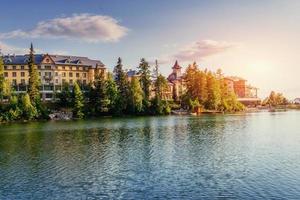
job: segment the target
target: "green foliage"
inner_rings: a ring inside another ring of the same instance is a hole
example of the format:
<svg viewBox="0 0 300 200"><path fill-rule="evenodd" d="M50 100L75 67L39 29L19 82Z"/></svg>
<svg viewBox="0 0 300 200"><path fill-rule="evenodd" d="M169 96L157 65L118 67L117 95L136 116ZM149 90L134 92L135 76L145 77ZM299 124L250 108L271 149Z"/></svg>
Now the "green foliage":
<svg viewBox="0 0 300 200"><path fill-rule="evenodd" d="M139 65L138 70L139 68L140 80L141 86L144 94L143 103L144 111L148 112L149 111L150 101L150 94L151 78L151 74L150 67L147 61L143 58L142 58Z"/></svg>
<svg viewBox="0 0 300 200"><path fill-rule="evenodd" d="M11 94L11 88L10 84L8 80L5 80L4 71L4 65L2 56L0 56L0 101L2 102L4 97L9 97Z"/></svg>
<svg viewBox="0 0 300 200"><path fill-rule="evenodd" d="M30 50L28 63L29 71L29 80L28 93L30 97L31 101L35 102L36 101L39 99L40 99L39 86L40 85L38 72L37 67L35 64L34 55L34 51L32 43L31 46Z"/></svg>
<svg viewBox="0 0 300 200"><path fill-rule="evenodd" d="M77 82L76 83L75 81L73 90L74 96L74 102L73 113L74 117L80 119L84 117L83 109L84 105L84 97L82 92Z"/></svg>
<svg viewBox="0 0 300 200"><path fill-rule="evenodd" d="M70 89L70 85L68 83L64 83L62 86L62 87L61 91L56 94L58 95L56 95L59 99L58 103L59 107L66 108L70 107L72 102L72 94Z"/></svg>
<svg viewBox="0 0 300 200"><path fill-rule="evenodd" d="M20 108L22 111L22 117L25 119L30 120L34 119L38 117L38 112L37 110L32 103L30 97L28 93L27 93L23 95L22 95L21 99L21 103Z"/></svg>
<svg viewBox="0 0 300 200"><path fill-rule="evenodd" d="M128 110L128 105L130 93L129 84L125 71L124 72L121 58L118 58L118 62L114 69L114 74L117 87L118 91L118 94L116 100L116 105L118 105L118 106L114 108L114 113L118 115L126 113Z"/></svg>
<svg viewBox="0 0 300 200"><path fill-rule="evenodd" d="M129 107L130 112L134 114L138 114L142 112L143 110L143 91L140 84L139 80L136 78L132 78L130 86L130 109Z"/></svg>
<svg viewBox="0 0 300 200"><path fill-rule="evenodd" d="M107 80L106 81L107 93L107 97L109 101L108 108L109 113L113 113L115 108L115 107L119 106L116 104L119 93L118 88L116 83L113 79L112 74L108 74Z"/></svg>
<svg viewBox="0 0 300 200"><path fill-rule="evenodd" d="M156 79L154 84L155 88L155 95L159 97L161 100L163 97L163 92L165 92L168 88L168 82L166 78L162 75L161 74L157 76L157 79Z"/></svg>
<svg viewBox="0 0 300 200"><path fill-rule="evenodd" d="M195 63L193 65L189 65L186 70L185 77L187 88L187 90L182 99L183 105L188 107L189 109L193 110L197 107L203 108L209 110L215 110L227 112L231 112L240 111L244 109L244 107L237 99L236 95L230 91L226 85L225 86L224 78L220 69L216 73L208 72L207 70L201 71Z"/></svg>
<svg viewBox="0 0 300 200"><path fill-rule="evenodd" d="M102 114L107 112L108 110L109 101L107 93L107 89L106 82L104 76L104 74L96 74L95 77L95 79L92 87L90 91L90 102L93 108L91 114L92 112L92 115L98 116Z"/></svg>
<svg viewBox="0 0 300 200"><path fill-rule="evenodd" d="M273 91L271 91L270 95L263 101L263 105L268 105L272 106L285 105L289 104L288 99L284 97L282 93L277 93Z"/></svg>
<svg viewBox="0 0 300 200"><path fill-rule="evenodd" d="M215 75L214 75L210 72L208 72L207 77L207 96L206 105L207 109L214 110L218 110L221 102L221 94L220 83L217 79Z"/></svg>

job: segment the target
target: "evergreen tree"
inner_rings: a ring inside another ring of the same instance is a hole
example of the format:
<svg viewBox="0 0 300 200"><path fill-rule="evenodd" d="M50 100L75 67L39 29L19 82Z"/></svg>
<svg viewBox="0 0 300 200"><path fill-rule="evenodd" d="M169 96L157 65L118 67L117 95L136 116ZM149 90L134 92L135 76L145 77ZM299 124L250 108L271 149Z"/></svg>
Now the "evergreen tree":
<svg viewBox="0 0 300 200"><path fill-rule="evenodd" d="M150 67L148 63L144 58L142 58L138 68L139 69L140 79L141 86L144 94L143 102L144 110L147 111L150 105L150 94L151 78L151 74Z"/></svg>
<svg viewBox="0 0 300 200"><path fill-rule="evenodd" d="M137 78L133 77L132 81L131 79L130 90L130 109L131 113L136 114L141 113L143 109L143 93L139 80Z"/></svg>
<svg viewBox="0 0 300 200"><path fill-rule="evenodd" d="M60 107L65 108L69 107L71 106L72 98L72 94L70 89L70 85L67 83L63 83L61 91L57 94L58 99L59 97L59 101L58 103Z"/></svg>
<svg viewBox="0 0 300 200"><path fill-rule="evenodd" d="M111 113L113 113L116 106L119 106L116 103L119 93L118 88L116 83L113 79L112 74L108 74L107 80L106 81L107 93L107 97L109 101L108 107L108 111Z"/></svg>
<svg viewBox="0 0 300 200"><path fill-rule="evenodd" d="M36 102L39 98L40 100L39 85L40 85L39 81L39 77L37 67L35 64L34 53L33 45L31 44L30 50L28 63L29 71L29 82L28 93L32 102Z"/></svg>
<svg viewBox="0 0 300 200"><path fill-rule="evenodd" d="M95 102L93 105L93 106L95 109L95 115L99 115L108 111L108 107L109 101L107 94L106 82L104 78L104 74L99 74L99 73L95 75L94 85L93 92L94 93L93 97L95 98Z"/></svg>
<svg viewBox="0 0 300 200"><path fill-rule="evenodd" d="M0 54L0 102L2 102L4 97L9 97L11 93L11 86L8 80L5 79L4 72L4 65L2 56Z"/></svg>
<svg viewBox="0 0 300 200"><path fill-rule="evenodd" d="M124 72L121 58L118 58L118 60L117 64L114 69L114 73L115 79L117 85L118 91L118 95L116 99L116 103L115 112L117 114L123 114L126 112L128 105L129 89L129 85L125 71Z"/></svg>
<svg viewBox="0 0 300 200"><path fill-rule="evenodd" d="M84 117L83 109L84 105L84 99L83 94L77 82L76 83L75 81L73 90L74 96L74 103L73 114L75 118L79 118L80 119Z"/></svg>

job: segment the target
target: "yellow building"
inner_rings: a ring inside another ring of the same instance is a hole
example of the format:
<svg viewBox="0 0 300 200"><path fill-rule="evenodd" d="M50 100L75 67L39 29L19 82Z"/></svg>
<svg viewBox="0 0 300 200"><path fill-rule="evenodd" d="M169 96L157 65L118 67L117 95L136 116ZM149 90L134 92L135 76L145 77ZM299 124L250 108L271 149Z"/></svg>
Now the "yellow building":
<svg viewBox="0 0 300 200"><path fill-rule="evenodd" d="M70 56L57 55L41 54L34 55L35 59L35 63L37 66L41 84L40 91L44 100L49 100L53 98L53 93L56 91L60 91L63 84L68 83L71 85L76 82L80 82L83 86L86 85L94 80L95 74L100 73L106 74L106 70L105 66L101 61L97 60L93 60L86 57ZM29 55L7 55L3 56L4 66L4 72L5 78L9 80L12 85L17 93L26 92L29 79L29 69L27 63L28 63Z"/></svg>

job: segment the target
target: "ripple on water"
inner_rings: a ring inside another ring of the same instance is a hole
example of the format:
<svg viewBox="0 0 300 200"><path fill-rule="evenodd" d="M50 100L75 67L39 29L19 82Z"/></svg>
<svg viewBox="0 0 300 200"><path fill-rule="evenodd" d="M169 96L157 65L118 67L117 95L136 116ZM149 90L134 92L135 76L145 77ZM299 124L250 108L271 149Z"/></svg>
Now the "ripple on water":
<svg viewBox="0 0 300 200"><path fill-rule="evenodd" d="M0 130L0 199L197 199L202 198L215 199L219 198L224 199L298 199L300 195L300 148L299 144L300 138L300 112L277 113L260 113L241 115L216 115L196 117L179 116L159 117L119 118L66 122L47 122L3 125Z"/></svg>

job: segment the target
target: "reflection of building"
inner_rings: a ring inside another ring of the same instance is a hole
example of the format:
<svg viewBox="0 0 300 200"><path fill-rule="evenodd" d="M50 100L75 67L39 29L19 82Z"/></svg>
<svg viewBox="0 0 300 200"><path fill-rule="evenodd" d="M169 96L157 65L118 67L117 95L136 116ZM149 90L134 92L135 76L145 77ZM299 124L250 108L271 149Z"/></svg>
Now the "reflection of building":
<svg viewBox="0 0 300 200"><path fill-rule="evenodd" d="M37 65L39 75L41 83L41 87L40 89L43 99L52 99L54 91L59 91L63 83L68 83L71 85L76 82L78 82L84 85L94 80L95 74L101 72L105 73L106 69L104 65L101 61L97 60L92 60L86 57L68 56L57 55L39 54L34 55L35 61L35 65ZM29 55L9 55L3 56L4 66L4 73L5 77L13 85L15 92L23 92L27 91L27 87L29 79L29 70L28 65Z"/></svg>
<svg viewBox="0 0 300 200"><path fill-rule="evenodd" d="M170 84L171 92L172 92L172 96L174 100L178 100L184 92L186 88L184 82L184 78L183 78L181 70L182 69L181 65L180 67L178 63L177 60L172 68L173 71L172 72L167 78Z"/></svg>

